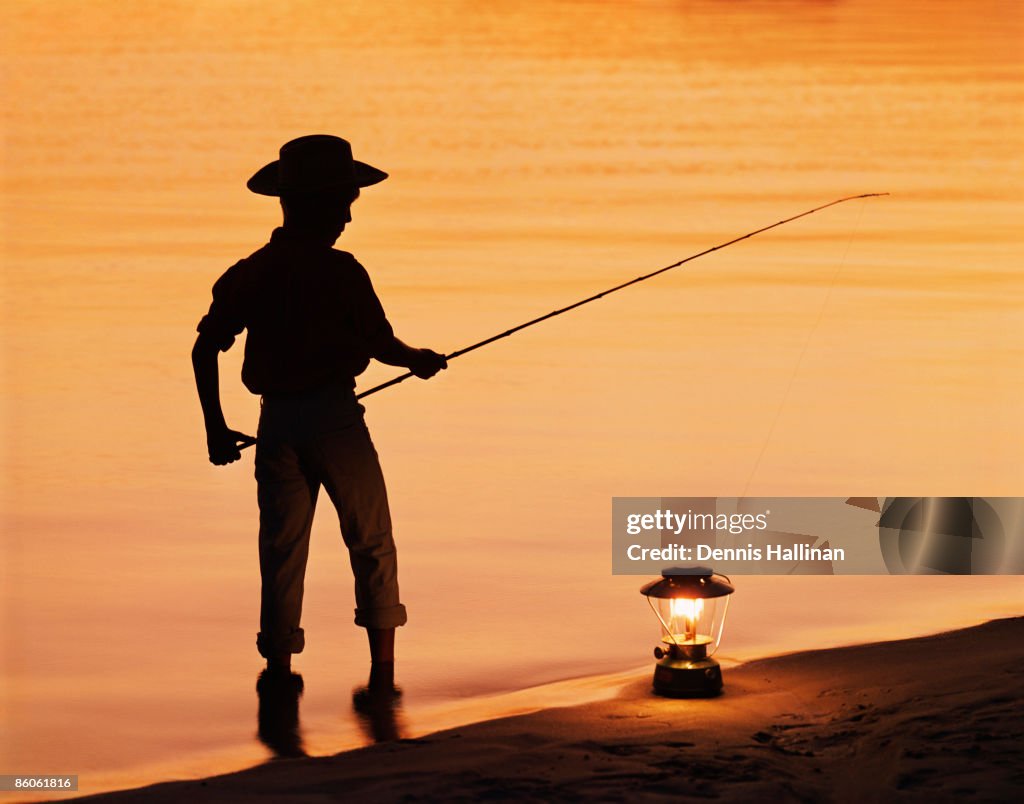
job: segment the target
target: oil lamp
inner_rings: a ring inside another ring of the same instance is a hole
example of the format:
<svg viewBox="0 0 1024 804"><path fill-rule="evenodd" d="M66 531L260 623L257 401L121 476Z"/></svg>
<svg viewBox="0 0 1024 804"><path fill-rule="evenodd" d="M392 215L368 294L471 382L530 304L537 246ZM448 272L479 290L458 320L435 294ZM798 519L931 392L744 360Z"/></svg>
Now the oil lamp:
<svg viewBox="0 0 1024 804"><path fill-rule="evenodd" d="M729 578L706 567L674 567L663 570L661 579L647 583L640 590L659 619L663 634L659 646L655 648L654 655L659 660L655 667L653 689L656 694L672 697L712 697L722 692L721 666L712 657L720 642L729 600L734 588Z"/></svg>

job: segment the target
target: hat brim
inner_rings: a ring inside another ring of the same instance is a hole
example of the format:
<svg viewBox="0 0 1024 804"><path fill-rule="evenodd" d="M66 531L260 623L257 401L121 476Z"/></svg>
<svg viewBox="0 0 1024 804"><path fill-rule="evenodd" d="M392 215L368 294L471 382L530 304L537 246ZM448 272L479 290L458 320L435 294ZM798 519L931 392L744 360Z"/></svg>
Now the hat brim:
<svg viewBox="0 0 1024 804"><path fill-rule="evenodd" d="M278 161L276 160L257 171L247 182L247 188L257 194L277 197L281 195L281 189L278 183ZM364 187L374 185L389 177L387 173L360 161L353 160L353 169L356 187ZM310 192L339 189L345 186L340 184L315 187L308 188Z"/></svg>

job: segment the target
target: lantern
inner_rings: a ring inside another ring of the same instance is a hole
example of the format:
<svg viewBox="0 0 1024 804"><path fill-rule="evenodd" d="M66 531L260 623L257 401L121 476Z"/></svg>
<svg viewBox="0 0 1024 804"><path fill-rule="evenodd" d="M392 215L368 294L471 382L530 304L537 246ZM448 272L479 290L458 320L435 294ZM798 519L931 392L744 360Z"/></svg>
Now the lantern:
<svg viewBox="0 0 1024 804"><path fill-rule="evenodd" d="M659 660L655 667L653 689L656 694L672 697L709 697L717 695L722 691L721 667L712 657L720 643L729 599L734 590L729 578L704 567L675 567L662 571L662 578L644 585L640 590L659 619L662 627L661 641L653 654Z"/></svg>

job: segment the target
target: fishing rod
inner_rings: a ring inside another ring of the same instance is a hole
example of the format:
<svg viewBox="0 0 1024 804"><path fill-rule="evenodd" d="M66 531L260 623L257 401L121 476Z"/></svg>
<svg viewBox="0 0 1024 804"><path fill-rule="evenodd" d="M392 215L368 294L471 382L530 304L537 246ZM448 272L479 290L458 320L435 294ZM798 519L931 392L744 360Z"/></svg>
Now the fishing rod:
<svg viewBox="0 0 1024 804"><path fill-rule="evenodd" d="M711 253L761 233L838 204L852 200L875 197L887 196L887 193L868 193L841 198L761 228L699 252L667 266L610 288L594 295L521 324L503 332L446 355L446 360L450 360L473 351L529 327L577 308L632 285L642 282ZM410 371L358 394L355 398L360 399L416 376ZM238 449L244 449L255 444L257 440L250 436L246 436L236 444Z"/></svg>
<svg viewBox="0 0 1024 804"><path fill-rule="evenodd" d="M667 266L625 282L562 308L555 310L476 343L445 355L448 361L483 347L520 331L604 297L610 294L649 279L716 251L774 228L838 204L852 200L890 195L887 193L866 193L842 198L790 217L714 246ZM356 398L360 399L402 382L414 376L414 372L410 371L358 394Z"/></svg>

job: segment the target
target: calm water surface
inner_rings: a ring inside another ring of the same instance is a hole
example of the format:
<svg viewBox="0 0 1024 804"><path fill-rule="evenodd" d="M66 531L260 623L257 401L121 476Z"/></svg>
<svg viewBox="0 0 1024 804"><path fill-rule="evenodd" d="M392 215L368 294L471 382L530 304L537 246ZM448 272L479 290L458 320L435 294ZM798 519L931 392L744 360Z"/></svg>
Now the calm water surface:
<svg viewBox="0 0 1024 804"><path fill-rule="evenodd" d="M1020 405L1024 384L1024 283L1020 271L1022 111L1021 12L1014 2L888 2L402 3L100 3L28 2L5 5L3 364L0 764L10 772L81 773L84 790L242 766L267 756L254 738L258 576L251 455L228 469L209 466L187 353L217 275L263 243L278 216L273 201L246 193L243 181L289 138L316 130L341 133L392 178L362 194L342 243L368 267L400 338L446 352L724 240L844 195L885 191L891 197L838 206L460 359L437 381L405 384L368 400L368 418L389 481L410 621L399 637L409 730L444 723L438 712L464 698L643 664L655 631L634 579L609 577L608 526L611 495L1024 494ZM1019 578L785 579L741 579L724 651L734 657L931 631L1024 609ZM366 668L364 635L352 625L351 579L331 509L322 508L314 528L305 619L303 724L310 751L328 753L365 740L347 700ZM237 383L241 347L221 360L225 407L232 427L254 431L258 405ZM392 375L379 366L363 376L363 388Z"/></svg>

